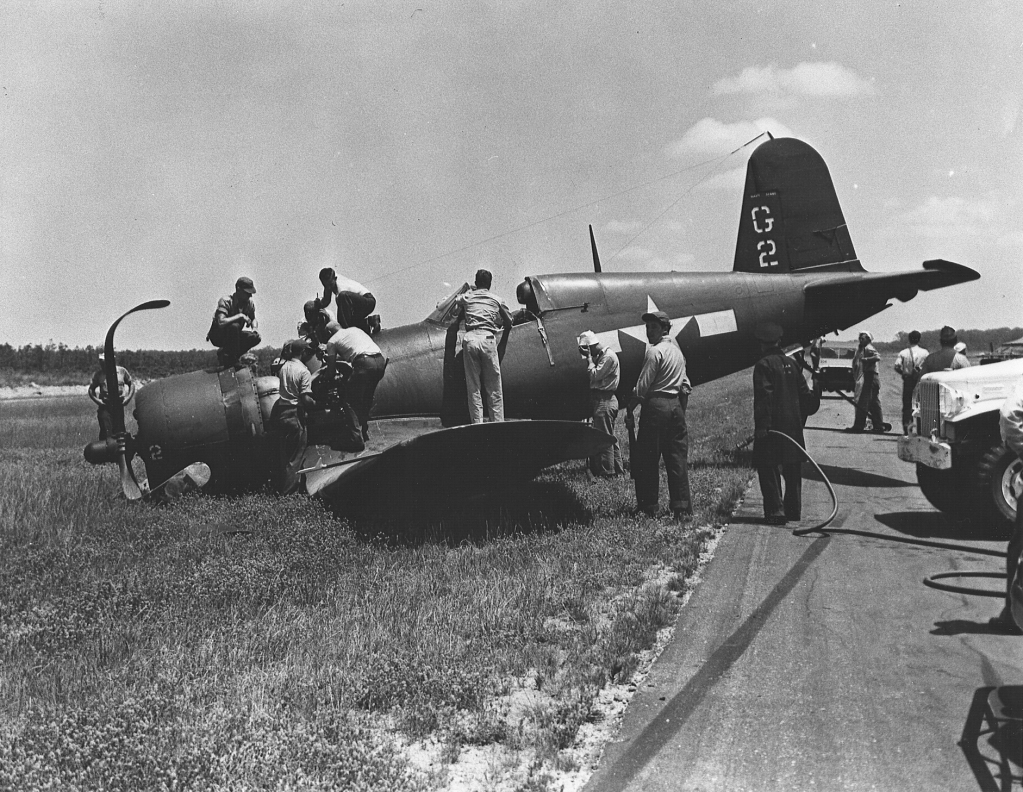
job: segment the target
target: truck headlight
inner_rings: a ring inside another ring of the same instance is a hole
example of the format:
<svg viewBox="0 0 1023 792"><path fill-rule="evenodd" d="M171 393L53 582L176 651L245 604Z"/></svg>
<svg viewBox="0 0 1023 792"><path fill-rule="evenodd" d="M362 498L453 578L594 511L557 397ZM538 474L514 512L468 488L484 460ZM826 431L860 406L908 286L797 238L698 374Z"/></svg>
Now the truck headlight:
<svg viewBox="0 0 1023 792"><path fill-rule="evenodd" d="M943 418L949 419L957 415L966 408L968 401L967 395L956 389L939 382L938 392L939 400L939 412Z"/></svg>

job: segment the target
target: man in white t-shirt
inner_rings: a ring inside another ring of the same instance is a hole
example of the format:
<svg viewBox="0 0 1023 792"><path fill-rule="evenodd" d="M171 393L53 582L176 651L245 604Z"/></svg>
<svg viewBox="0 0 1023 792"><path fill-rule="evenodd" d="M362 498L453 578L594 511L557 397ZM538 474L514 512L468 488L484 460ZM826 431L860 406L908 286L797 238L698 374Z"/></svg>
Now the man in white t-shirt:
<svg viewBox="0 0 1023 792"><path fill-rule="evenodd" d="M340 372L339 360L352 366L352 372L346 384L348 400L359 421L363 440L368 440L368 423L375 391L385 372L387 361L380 349L366 332L356 327L342 327L325 343L325 368L329 376L335 376Z"/></svg>
<svg viewBox="0 0 1023 792"><path fill-rule="evenodd" d="M331 268L323 268L318 275L324 290L324 296L315 300L317 308L327 308L333 298L336 302L337 310L337 321L344 327L356 327L369 334L371 330L368 319L375 309L376 300L366 287L356 281L339 275Z"/></svg>
<svg viewBox="0 0 1023 792"><path fill-rule="evenodd" d="M904 433L908 435L909 427L912 422L912 394L922 375L922 366L929 354L927 350L919 345L921 334L915 330L908 333L909 347L900 352L894 366L895 371L900 374L903 380L902 413L902 418Z"/></svg>
<svg viewBox="0 0 1023 792"><path fill-rule="evenodd" d="M290 494L298 490L301 483L299 473L307 445L307 432L305 422L305 412L316 407L316 402L312 394L312 378L307 365L314 352L310 344L304 339L297 339L285 343L281 357L285 360L279 372L279 397L272 408L270 424L281 436L281 443L278 479L275 483L279 494Z"/></svg>

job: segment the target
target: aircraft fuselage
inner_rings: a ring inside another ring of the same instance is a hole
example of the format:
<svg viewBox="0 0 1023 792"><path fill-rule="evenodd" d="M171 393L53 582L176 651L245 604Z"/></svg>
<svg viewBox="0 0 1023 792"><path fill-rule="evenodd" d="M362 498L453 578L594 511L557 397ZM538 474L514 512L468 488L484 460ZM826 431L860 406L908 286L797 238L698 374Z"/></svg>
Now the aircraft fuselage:
<svg viewBox="0 0 1023 792"><path fill-rule="evenodd" d="M752 333L759 322L774 321L786 328L785 343L808 343L822 328L804 326L804 284L814 276L773 274L761 276L744 273L582 273L527 278L535 297L534 310L512 328L501 368L507 418L551 418L571 420L586 418L590 412L586 366L578 351L577 338L585 329L597 333L606 345L618 353L622 367L620 395L625 396L637 380L647 342L641 315L655 308L666 312L673 320L672 332L686 356L690 378L694 386L752 366L761 354ZM373 415L380 418L404 415L448 415L459 400L464 401L464 380L458 377L461 359L448 328L428 321L381 332L376 340L389 359L387 372L377 391Z"/></svg>

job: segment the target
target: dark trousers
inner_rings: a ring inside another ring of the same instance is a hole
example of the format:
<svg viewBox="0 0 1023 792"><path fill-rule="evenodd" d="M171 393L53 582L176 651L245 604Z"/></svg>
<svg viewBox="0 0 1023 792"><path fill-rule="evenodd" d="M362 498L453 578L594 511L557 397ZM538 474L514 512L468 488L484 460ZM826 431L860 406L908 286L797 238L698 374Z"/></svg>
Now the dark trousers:
<svg viewBox="0 0 1023 792"><path fill-rule="evenodd" d="M337 320L344 327L357 327L370 335L371 329L366 318L372 314L376 306L375 297L370 293L363 295L348 291L341 291L336 295L337 315Z"/></svg>
<svg viewBox="0 0 1023 792"><path fill-rule="evenodd" d="M765 517L784 517L790 520L801 520L801 462L780 464L766 464L756 465L762 496ZM782 478L785 482L784 499L782 495Z"/></svg>
<svg viewBox="0 0 1023 792"><path fill-rule="evenodd" d="M290 405L278 400L273 406L271 414L271 426L277 432L280 439L280 452L277 479L274 484L279 494L290 494L297 491L301 482L299 474L307 446L307 431L296 405Z"/></svg>
<svg viewBox="0 0 1023 792"><path fill-rule="evenodd" d="M224 351L226 355L236 360L260 343L261 338L258 332L250 328L241 326L235 322L224 326L211 329L208 338L213 345Z"/></svg>
<svg viewBox="0 0 1023 792"><path fill-rule="evenodd" d="M648 513L656 513L659 503L659 465L662 455L666 469L669 495L669 505L672 511L687 511L691 509L691 500L687 466L688 436L685 412L688 396L679 398L648 398L643 404L640 418L638 435L631 462L635 483L637 506Z"/></svg>
<svg viewBox="0 0 1023 792"><path fill-rule="evenodd" d="M879 382L876 376L864 378L864 380L859 399L856 404L853 428L860 430L865 429L866 418L870 418L873 430L879 432L883 430L884 425L879 395Z"/></svg>
<svg viewBox="0 0 1023 792"><path fill-rule="evenodd" d="M903 380L902 407L902 419L904 431L908 433L908 428L912 421L912 399L914 390L921 377L918 372Z"/></svg>
<svg viewBox="0 0 1023 792"><path fill-rule="evenodd" d="M353 372L346 386L348 401L357 416L364 439L368 438L368 422L375 391L385 372L387 361L380 353L373 355L361 355L352 360Z"/></svg>
<svg viewBox="0 0 1023 792"><path fill-rule="evenodd" d="M612 436L614 441L612 446L589 458L588 463L589 469L595 476L610 477L624 474L624 469L620 445L615 434L615 424L619 410L616 397L613 393L607 394L591 391L592 423L593 428Z"/></svg>
<svg viewBox="0 0 1023 792"><path fill-rule="evenodd" d="M113 434L113 426L112 415L108 406L100 406L97 411L97 416L100 434L99 439L105 439Z"/></svg>

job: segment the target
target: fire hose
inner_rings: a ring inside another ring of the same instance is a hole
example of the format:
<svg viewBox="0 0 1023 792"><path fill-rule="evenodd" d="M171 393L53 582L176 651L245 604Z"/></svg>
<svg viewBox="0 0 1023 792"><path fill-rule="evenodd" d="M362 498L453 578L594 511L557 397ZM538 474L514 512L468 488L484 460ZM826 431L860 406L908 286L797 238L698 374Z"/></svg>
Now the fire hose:
<svg viewBox="0 0 1023 792"><path fill-rule="evenodd" d="M940 573L923 579L924 586L952 593L999 598L1005 598L1005 591L993 591L943 583L938 581L951 578L977 578L1006 579L1004 572L984 572L965 571ZM877 538L889 541L928 547L957 550L961 552L1005 558L1008 553L984 548L964 547L948 543L889 536L851 529L833 529L833 532ZM778 435L797 448L819 473L828 490L833 506L831 513L824 522L805 528L797 528L792 531L792 536L804 536L810 533L823 531L834 519L838 511L838 499L830 480L805 448L788 435L776 430L768 430L768 434ZM753 441L752 437L738 447L744 447Z"/></svg>

